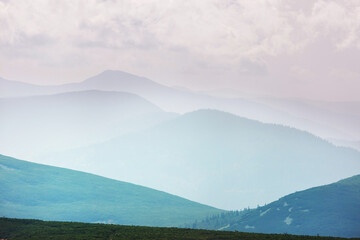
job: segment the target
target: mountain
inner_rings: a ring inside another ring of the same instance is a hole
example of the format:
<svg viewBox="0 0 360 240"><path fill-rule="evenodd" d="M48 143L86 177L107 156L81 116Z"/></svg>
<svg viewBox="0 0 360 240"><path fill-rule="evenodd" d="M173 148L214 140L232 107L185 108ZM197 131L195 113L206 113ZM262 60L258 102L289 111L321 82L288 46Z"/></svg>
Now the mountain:
<svg viewBox="0 0 360 240"><path fill-rule="evenodd" d="M291 194L281 198L280 199L265 206L236 213L225 213L196 223L193 227L205 229L217 229L246 232L277 233L285 233L303 235L314 235L348 237L360 237L360 174L328 185L313 188Z"/></svg>
<svg viewBox="0 0 360 240"><path fill-rule="evenodd" d="M360 114L360 103L359 101L355 101L331 102L316 101L315 103L313 100L312 104L329 110L333 112L357 115L359 116Z"/></svg>
<svg viewBox="0 0 360 240"><path fill-rule="evenodd" d="M239 117L228 113L212 110L199 110L159 124L151 128L87 147L55 154L48 155L41 160L64 167L70 167L101 175L123 180L158 189L224 209L237 209L258 204L268 203L292 192L336 181L347 176L356 174L360 172L360 153L354 150L335 146L324 140L311 134L296 129L278 125L264 123Z"/></svg>
<svg viewBox="0 0 360 240"><path fill-rule="evenodd" d="M350 110L357 106L357 104L346 104L346 111L339 111L339 109L345 109L344 104L316 103L309 104L303 101L299 104L295 103L288 99L280 100L272 99L253 99L247 96L234 98L216 97L190 91L185 89L173 88L159 84L147 78L138 76L120 71L107 70L97 75L81 82L66 84L55 86L41 86L31 85L23 88L24 84L14 82L14 86L5 88L8 90L0 92L0 96L24 96L44 94L52 94L73 91L95 90L128 92L141 96L155 104L166 111L182 113L207 108L215 109L232 113L244 117L264 122L281 124L312 132L316 135L329 139L360 140L360 133L358 125L359 116L354 116ZM316 112L320 109L320 113Z"/></svg>
<svg viewBox="0 0 360 240"><path fill-rule="evenodd" d="M14 97L44 94L48 93L48 87L46 86L42 86L24 83L22 82L13 81L5 79L0 77L0 96L1 98Z"/></svg>
<svg viewBox="0 0 360 240"><path fill-rule="evenodd" d="M86 173L23 161L0 155L0 190L1 194L0 201L0 215L6 217L39 219L48 220L92 222L152 226L176 226L203 217L221 212L220 210L163 192L125 182L118 181Z"/></svg>
<svg viewBox="0 0 360 240"><path fill-rule="evenodd" d="M304 129L308 129L317 135L324 136L330 140L332 135L336 132L340 133L349 140L355 141L360 139L360 114L359 112L360 102L324 102L311 100L291 99L260 98L257 98L252 100L254 101L268 106L280 111L284 111L300 119L306 119L324 125L322 126L312 126L303 122L304 126L301 126L300 122L293 124ZM330 127L336 131L329 132ZM348 147L353 147L349 143Z"/></svg>
<svg viewBox="0 0 360 240"><path fill-rule="evenodd" d="M93 77L87 79L81 82L58 85L41 86L6 80L2 79L0 82L0 86L7 90L0 91L0 97L26 96L41 95L47 94L48 95L69 92L95 90L108 91L116 91L132 93L148 99L158 105L172 106L171 109L181 109L181 111L186 111L183 106L182 100L189 101L185 98L190 95L185 91L177 90L157 83L149 79L124 72L120 71L107 70ZM166 99L172 102L165 101Z"/></svg>
<svg viewBox="0 0 360 240"><path fill-rule="evenodd" d="M58 151L70 148L85 146L93 143L110 139L110 138L136 130L142 129L172 118L177 114L166 113L157 106L138 96L133 94L120 92L109 92L94 90L87 91L62 93L62 94L0 99L0 152L16 157L31 159L38 155L45 154L52 151Z"/></svg>
<svg viewBox="0 0 360 240"><path fill-rule="evenodd" d="M330 139L328 140L334 144L334 145L339 146L350 147L359 151L360 151L360 141L352 141L337 139Z"/></svg>

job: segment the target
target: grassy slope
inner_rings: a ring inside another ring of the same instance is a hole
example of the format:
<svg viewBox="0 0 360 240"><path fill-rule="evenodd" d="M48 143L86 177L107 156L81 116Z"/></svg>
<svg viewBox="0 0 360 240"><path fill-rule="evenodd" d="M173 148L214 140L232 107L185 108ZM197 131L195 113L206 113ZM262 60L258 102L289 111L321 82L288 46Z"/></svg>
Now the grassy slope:
<svg viewBox="0 0 360 240"><path fill-rule="evenodd" d="M197 223L197 228L216 229L227 226L224 230L234 230L250 232L277 233L305 234L314 235L318 234L323 235L350 237L360 237L360 174L328 185L313 188L288 195L270 204L253 210L241 212L239 214L229 213L225 213L216 218L215 217Z"/></svg>
<svg viewBox="0 0 360 240"><path fill-rule="evenodd" d="M152 239L163 240L168 239L175 240L180 239L195 240L208 239L225 239L230 240L232 239L251 240L255 239L260 240L268 240L277 239L282 240L319 239L323 240L330 239L338 239L340 238L321 237L299 236L283 234L279 235L271 234L258 234L252 233L230 232L219 231L199 230L172 228L164 228L125 226L114 225L96 224L61 222L47 222L36 220L28 220L16 219L0 218L0 238L16 240L49 239L55 240L56 239L84 239L82 240L103 239L121 240L128 239Z"/></svg>
<svg viewBox="0 0 360 240"><path fill-rule="evenodd" d="M158 226L177 226L210 215L221 212L220 210L159 191L136 185L81 172L23 161L0 155L0 216L22 218L33 218L47 220L93 222L100 222L135 225Z"/></svg>

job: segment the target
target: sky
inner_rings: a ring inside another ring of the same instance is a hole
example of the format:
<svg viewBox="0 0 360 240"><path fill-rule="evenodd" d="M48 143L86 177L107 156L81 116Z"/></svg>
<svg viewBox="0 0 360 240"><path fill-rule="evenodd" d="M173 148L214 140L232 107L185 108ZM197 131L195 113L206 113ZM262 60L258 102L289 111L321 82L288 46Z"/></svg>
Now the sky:
<svg viewBox="0 0 360 240"><path fill-rule="evenodd" d="M350 0L327 1L319 0L309 1L254 0L139 0L135 1L107 0L31 0L0 0L0 77L12 80L44 85L60 84L81 81L108 69L123 71L146 77L169 86L179 86L198 91L221 89L259 96L269 96L283 98L291 97L329 101L360 101L360 0Z"/></svg>

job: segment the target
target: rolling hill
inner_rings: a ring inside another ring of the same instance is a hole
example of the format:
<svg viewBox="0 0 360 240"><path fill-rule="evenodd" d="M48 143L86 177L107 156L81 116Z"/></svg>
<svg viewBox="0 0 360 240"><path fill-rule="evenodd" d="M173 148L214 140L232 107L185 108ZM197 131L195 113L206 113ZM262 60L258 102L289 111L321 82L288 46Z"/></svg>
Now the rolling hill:
<svg viewBox="0 0 360 240"><path fill-rule="evenodd" d="M237 209L271 202L289 193L336 181L342 178L359 173L360 169L360 153L354 150L335 146L324 140L309 133L283 126L263 123L243 118L223 112L212 110L200 110L181 116L140 132L126 135L103 143L45 156L41 161L46 161L52 164L58 164L63 167L71 167L93 173L139 184L168 192L224 209Z"/></svg>
<svg viewBox="0 0 360 240"><path fill-rule="evenodd" d="M33 157L53 151L58 151L70 148L84 146L97 142L103 141L119 135L151 126L165 120L173 118L176 114L167 113L148 101L134 94L119 92L110 92L93 90L78 92L71 92L53 95L49 95L15 98L6 98L0 99L0 151L4 154L31 160Z"/></svg>
<svg viewBox="0 0 360 240"><path fill-rule="evenodd" d="M125 182L118 181L86 173L23 161L0 155L0 215L5 217L66 221L73 221L107 223L152 226L176 226L203 217L221 212L220 210L163 192Z"/></svg>
<svg viewBox="0 0 360 240"><path fill-rule="evenodd" d="M224 213L216 217L198 222L193 227L205 229L218 229L234 231L270 233L285 233L303 235L314 235L348 237L360 237L360 174L328 185L313 188L291 194L267 205L256 209L241 212L237 214L231 213L230 214Z"/></svg>

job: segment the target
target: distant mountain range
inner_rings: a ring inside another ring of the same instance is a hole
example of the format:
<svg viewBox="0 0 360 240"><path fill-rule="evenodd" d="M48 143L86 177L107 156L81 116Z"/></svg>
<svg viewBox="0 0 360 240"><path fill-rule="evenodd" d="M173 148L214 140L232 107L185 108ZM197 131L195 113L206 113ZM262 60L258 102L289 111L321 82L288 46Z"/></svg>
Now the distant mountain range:
<svg viewBox="0 0 360 240"><path fill-rule="evenodd" d="M254 98L253 101L260 103L278 110L279 111L284 111L299 119L308 119L314 122L323 124L325 127L310 125L311 124L302 126L300 122L294 124L293 126L297 126L302 129L305 129L320 136L326 136L327 132L326 128L331 128L337 132L348 133L342 137L354 140L359 139L360 129L360 102L325 102L309 100L293 99L283 99L261 98ZM331 136L326 138L331 139Z"/></svg>
<svg viewBox="0 0 360 240"><path fill-rule="evenodd" d="M358 174L360 170L360 152L353 150L335 146L324 140L311 134L292 128L271 124L266 124L256 121L243 118L223 112L212 110L201 110L180 116L172 120L160 123L154 127L84 148L48 155L39 160L53 164L59 164L64 167L70 167L155 188L224 209L236 209L270 202L292 192L336 181L342 178Z"/></svg>
<svg viewBox="0 0 360 240"><path fill-rule="evenodd" d="M50 87L46 86L35 85L22 82L8 80L0 77L0 97L3 98L14 97L18 97L36 95L40 95L52 93L49 90Z"/></svg>
<svg viewBox="0 0 360 240"><path fill-rule="evenodd" d="M156 190L124 182L114 180L90 174L66 169L31 163L0 155L0 215L6 217L66 221L73 221L107 223L150 226L176 226L194 221L197 219L222 212L223 211Z"/></svg>
<svg viewBox="0 0 360 240"><path fill-rule="evenodd" d="M8 97L63 93L61 92L95 90L129 92L140 96L157 105L165 111L183 113L200 109L207 108L215 109L225 111L244 117L269 123L276 123L294 127L312 132L316 135L329 139L338 139L356 141L360 141L360 128L358 123L360 119L359 111L356 109L360 104L356 102L342 103L332 103L287 99L265 99L245 97L232 98L216 97L189 91L185 89L173 88L159 84L149 79L137 76L124 72L107 70L82 82L53 86L40 86L10 81L4 79L0 79L0 97Z"/></svg>
<svg viewBox="0 0 360 240"><path fill-rule="evenodd" d="M203 229L217 229L246 232L277 233L285 233L301 235L313 235L347 237L360 237L360 174L328 185L313 188L291 194L267 205L256 209L237 212L223 213L220 215L197 222L190 226Z"/></svg>
<svg viewBox="0 0 360 240"><path fill-rule="evenodd" d="M52 95L11 98L0 99L0 153L31 160L36 156L45 154L54 151L59 151L71 148L83 146L103 141L133 131L143 129L163 121L171 119L178 115L173 113L166 113L157 106L134 94L121 92L114 92L94 90L77 92L70 92Z"/></svg>

